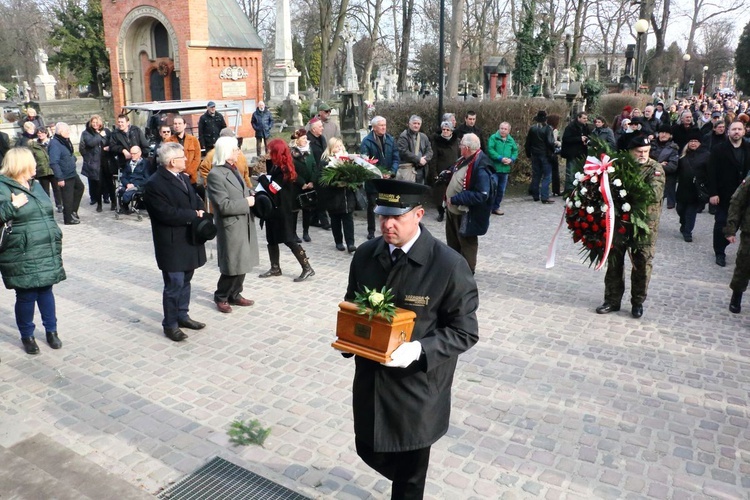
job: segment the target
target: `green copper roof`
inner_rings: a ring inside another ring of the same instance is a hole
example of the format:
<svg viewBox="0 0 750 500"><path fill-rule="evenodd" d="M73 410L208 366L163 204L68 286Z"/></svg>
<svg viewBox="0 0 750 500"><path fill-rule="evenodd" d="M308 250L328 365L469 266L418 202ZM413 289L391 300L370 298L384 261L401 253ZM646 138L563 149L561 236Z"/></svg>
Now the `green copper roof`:
<svg viewBox="0 0 750 500"><path fill-rule="evenodd" d="M250 21L236 0L206 0L208 9L208 21L209 45L216 48L263 49L264 44L257 34Z"/></svg>

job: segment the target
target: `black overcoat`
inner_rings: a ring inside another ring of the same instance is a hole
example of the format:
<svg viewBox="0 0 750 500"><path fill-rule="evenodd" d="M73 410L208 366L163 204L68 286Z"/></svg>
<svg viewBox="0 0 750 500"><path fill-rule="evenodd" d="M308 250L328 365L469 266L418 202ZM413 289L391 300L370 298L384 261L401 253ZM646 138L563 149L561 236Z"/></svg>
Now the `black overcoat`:
<svg viewBox="0 0 750 500"><path fill-rule="evenodd" d="M731 197L744 178L745 178L750 170L750 144L743 141L740 147L744 149L744 160L743 164L739 164L736 159L733 151L734 147L728 139L727 141L716 146L710 153L707 176L707 187L709 196L719 196L719 206L720 206L728 209Z"/></svg>
<svg viewBox="0 0 750 500"><path fill-rule="evenodd" d="M430 446L446 433L449 423L451 400L451 388L458 355L472 347L478 340L478 325L476 315L478 304L478 291L473 275L464 258L432 236L422 225L421 234L409 252L393 266L391 262L388 244L380 237L366 242L358 247L351 265L346 300L353 300L356 291L363 291L363 286L380 289L384 286L392 288L397 306L414 311L417 315L412 341L419 340L424 351L420 359L406 368L390 368L357 355L353 389L354 435L378 452L393 452L414 450Z"/></svg>
<svg viewBox="0 0 750 500"><path fill-rule="evenodd" d="M156 259L159 269L168 272L183 272L193 270L202 266L206 263L205 245L194 245L190 244L191 224L197 217L196 211L205 209L203 202L189 182L189 178L185 173L179 174L185 181L188 188L172 173L161 166L147 181L144 192L144 201L151 221Z"/></svg>

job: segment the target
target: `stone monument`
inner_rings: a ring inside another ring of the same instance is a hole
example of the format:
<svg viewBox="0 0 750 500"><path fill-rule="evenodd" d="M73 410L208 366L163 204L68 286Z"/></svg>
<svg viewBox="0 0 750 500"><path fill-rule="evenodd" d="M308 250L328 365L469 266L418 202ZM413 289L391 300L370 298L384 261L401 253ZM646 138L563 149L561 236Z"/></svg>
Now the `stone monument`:
<svg viewBox="0 0 750 500"><path fill-rule="evenodd" d="M356 92L360 90L359 87L358 80L354 63L353 51L354 37L353 33L350 31L348 23L347 23L341 36L346 46L346 61L344 89L346 91Z"/></svg>
<svg viewBox="0 0 750 500"><path fill-rule="evenodd" d="M340 125L344 142L348 150L358 150L362 139L367 132L364 121L365 119L365 110L363 93L359 88L354 62L352 49L354 36L350 31L347 25L342 36L347 48L347 52L345 78L345 90L341 92L342 108L340 119Z"/></svg>
<svg viewBox="0 0 750 500"><path fill-rule="evenodd" d="M49 59L44 49L37 49L34 59L39 65L39 73L34 80L34 85L36 85L36 90L39 95L39 102L54 101L55 99L55 85L57 81L54 76L50 75L47 69L47 60Z"/></svg>
<svg viewBox="0 0 750 500"><path fill-rule="evenodd" d="M276 6L275 43L274 64L269 73L270 89L267 103L273 107L288 99L292 101L298 101L298 81L301 74L294 66L292 46L290 10L290 0L276 0Z"/></svg>
<svg viewBox="0 0 750 500"><path fill-rule="evenodd" d="M51 75L48 72L46 64L48 60L48 57L44 49L38 48L35 58L39 65L39 72L34 81L40 102L52 101L56 99L55 92L56 79Z"/></svg>

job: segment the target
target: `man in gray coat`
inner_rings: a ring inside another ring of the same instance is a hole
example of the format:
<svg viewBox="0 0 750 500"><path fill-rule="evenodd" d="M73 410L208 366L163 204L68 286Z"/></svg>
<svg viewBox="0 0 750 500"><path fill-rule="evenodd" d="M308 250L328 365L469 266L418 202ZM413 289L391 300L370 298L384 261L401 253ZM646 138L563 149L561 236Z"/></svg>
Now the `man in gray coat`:
<svg viewBox="0 0 750 500"><path fill-rule="evenodd" d="M421 201L428 188L415 183L375 178L371 186L377 191L375 212L378 216L382 235L359 246L351 264L346 299L352 301L356 292L363 292L365 287L378 290L385 286L392 289L396 306L414 311L417 317L411 341L403 343L391 354L392 361L382 364L357 355L353 387L353 411L357 453L366 463L392 481L392 499L423 499L431 445L446 433L449 424L452 383L458 356L472 347L478 340L477 308L479 290L465 259L432 236L420 222L424 214Z"/></svg>
<svg viewBox="0 0 750 500"><path fill-rule="evenodd" d="M426 134L421 132L422 119L417 115L412 115L409 120L408 127L400 135L397 142L401 164L398 169L407 168L407 164L415 170L416 177L414 181L420 184L425 184L425 176L428 162L432 159L433 153L429 139Z"/></svg>
<svg viewBox="0 0 750 500"><path fill-rule="evenodd" d="M244 298L241 294L246 273L259 264L258 244L254 220L249 209L254 206L255 198L246 185L238 171L236 165L240 152L237 139L233 137L220 137L216 142L212 168L207 177L207 193L215 216L217 229L217 259L221 274L214 297L217 308L222 313L232 313L231 305L242 306L252 306L254 301Z"/></svg>

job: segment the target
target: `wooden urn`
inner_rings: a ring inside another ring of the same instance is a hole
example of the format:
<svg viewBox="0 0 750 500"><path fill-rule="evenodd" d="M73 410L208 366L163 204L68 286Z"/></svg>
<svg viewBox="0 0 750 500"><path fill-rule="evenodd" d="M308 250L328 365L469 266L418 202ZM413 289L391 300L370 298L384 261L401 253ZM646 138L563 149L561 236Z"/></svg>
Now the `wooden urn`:
<svg viewBox="0 0 750 500"><path fill-rule="evenodd" d="M411 310L396 308L396 314L390 323L382 316L376 315L370 320L367 315L357 314L358 304L346 301L339 304L336 330L337 340L331 345L336 349L363 357L377 362L384 363L391 360L390 354L403 343L410 341L415 322L416 314Z"/></svg>

